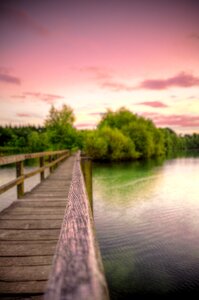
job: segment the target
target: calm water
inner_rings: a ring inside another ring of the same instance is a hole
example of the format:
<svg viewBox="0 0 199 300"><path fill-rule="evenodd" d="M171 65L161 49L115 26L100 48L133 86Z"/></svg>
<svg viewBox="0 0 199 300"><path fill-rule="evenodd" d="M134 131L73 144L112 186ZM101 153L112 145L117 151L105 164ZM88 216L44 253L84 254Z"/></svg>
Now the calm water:
<svg viewBox="0 0 199 300"><path fill-rule="evenodd" d="M97 234L101 250L110 291L112 299L131 299L130 295L151 294L167 295L171 293L199 293L199 158L181 158L160 162L156 161L106 165L94 165L94 212Z"/></svg>

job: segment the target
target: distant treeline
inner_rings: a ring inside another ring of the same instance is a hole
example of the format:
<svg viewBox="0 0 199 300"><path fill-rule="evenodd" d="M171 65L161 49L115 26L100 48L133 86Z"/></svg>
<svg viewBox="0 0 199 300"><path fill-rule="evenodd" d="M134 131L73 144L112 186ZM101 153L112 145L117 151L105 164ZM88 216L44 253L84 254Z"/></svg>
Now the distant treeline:
<svg viewBox="0 0 199 300"><path fill-rule="evenodd" d="M109 160L114 161L136 159L144 159L152 157L156 157L162 155L167 155L180 150L199 149L199 134L181 136L177 135L174 131L169 128L157 128L152 121L133 113L125 108L121 108L115 112L108 110L103 116L96 129L92 130L78 130L73 126L75 118L72 110L69 106L65 105L59 111L52 106L43 126L13 126L9 125L5 126L0 126L0 153L5 154L35 152L50 150L66 149L81 149L95 160Z"/></svg>

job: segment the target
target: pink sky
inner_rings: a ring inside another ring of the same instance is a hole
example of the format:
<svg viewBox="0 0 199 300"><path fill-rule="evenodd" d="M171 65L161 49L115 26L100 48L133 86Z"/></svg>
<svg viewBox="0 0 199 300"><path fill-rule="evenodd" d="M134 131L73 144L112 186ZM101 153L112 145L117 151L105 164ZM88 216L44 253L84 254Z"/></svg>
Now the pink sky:
<svg viewBox="0 0 199 300"><path fill-rule="evenodd" d="M199 1L175 0L171 1L151 0L100 0L68 0L46 1L24 0L1 0L0 5L0 118L1 124L42 124L52 104L59 109L64 102L72 107L76 116L76 126L80 128L93 128L107 108L116 109L124 105L133 112L150 118L160 127L170 127L179 133L186 133L199 132L199 17Z"/></svg>

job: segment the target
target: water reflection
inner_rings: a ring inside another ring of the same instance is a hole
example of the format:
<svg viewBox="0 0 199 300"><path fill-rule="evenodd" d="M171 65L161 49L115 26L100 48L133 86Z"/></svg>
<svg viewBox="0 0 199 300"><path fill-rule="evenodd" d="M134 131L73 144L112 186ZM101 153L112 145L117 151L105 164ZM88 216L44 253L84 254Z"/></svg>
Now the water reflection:
<svg viewBox="0 0 199 300"><path fill-rule="evenodd" d="M94 172L94 211L96 227L103 258L112 299L129 299L130 295L141 294L166 294L178 292L196 292L199 288L199 192L198 188L199 178L199 158L182 158L165 161L150 161L146 163L139 162L127 164L95 165Z"/></svg>

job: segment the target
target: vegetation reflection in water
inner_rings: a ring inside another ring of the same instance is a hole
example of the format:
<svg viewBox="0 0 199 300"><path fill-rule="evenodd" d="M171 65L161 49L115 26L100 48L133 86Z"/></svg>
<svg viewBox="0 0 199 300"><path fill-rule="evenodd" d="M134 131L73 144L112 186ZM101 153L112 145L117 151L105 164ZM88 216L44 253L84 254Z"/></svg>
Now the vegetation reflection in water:
<svg viewBox="0 0 199 300"><path fill-rule="evenodd" d="M155 161L114 164L95 164L94 169L94 214L98 237L112 299L129 299L129 296L137 294L166 294L179 292L196 293L199 289L199 192L198 188L199 176L199 158L181 158L165 161L161 160Z"/></svg>

